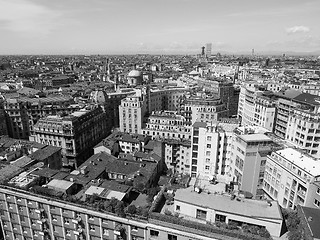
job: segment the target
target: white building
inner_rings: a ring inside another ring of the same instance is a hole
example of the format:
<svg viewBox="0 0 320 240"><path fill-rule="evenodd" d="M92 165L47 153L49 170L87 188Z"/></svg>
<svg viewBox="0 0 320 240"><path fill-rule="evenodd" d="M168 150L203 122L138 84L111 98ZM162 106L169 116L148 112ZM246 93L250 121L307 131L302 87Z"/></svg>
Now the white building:
<svg viewBox="0 0 320 240"><path fill-rule="evenodd" d="M266 193L268 197L279 202L280 206L284 208L290 208L295 209L297 205L300 205L310 207L320 208L320 162L310 156L292 148L287 148L285 149L276 151L267 157L263 187L264 192Z"/></svg>
<svg viewBox="0 0 320 240"><path fill-rule="evenodd" d="M234 199L229 196L211 193L211 194L204 192L198 193L191 187L184 189L178 189L175 194L174 203L174 211L183 217L192 218L198 221L205 223L209 222L214 223L218 222L233 223L239 226L243 224L248 224L260 227L264 227L269 231L271 236L278 237L281 235L281 230L283 222L282 215L278 204L276 201L270 202L239 198Z"/></svg>

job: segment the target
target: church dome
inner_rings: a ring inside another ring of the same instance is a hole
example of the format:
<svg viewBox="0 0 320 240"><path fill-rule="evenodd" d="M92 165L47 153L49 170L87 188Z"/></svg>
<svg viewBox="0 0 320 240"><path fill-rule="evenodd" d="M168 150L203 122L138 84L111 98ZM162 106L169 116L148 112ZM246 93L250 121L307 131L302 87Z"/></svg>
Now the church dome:
<svg viewBox="0 0 320 240"><path fill-rule="evenodd" d="M140 71L136 70L132 70L128 73L128 77L141 77L142 75L142 73Z"/></svg>
<svg viewBox="0 0 320 240"><path fill-rule="evenodd" d="M105 103L107 98L107 96L105 92L100 90L96 91L95 90L92 94L92 97L95 103Z"/></svg>

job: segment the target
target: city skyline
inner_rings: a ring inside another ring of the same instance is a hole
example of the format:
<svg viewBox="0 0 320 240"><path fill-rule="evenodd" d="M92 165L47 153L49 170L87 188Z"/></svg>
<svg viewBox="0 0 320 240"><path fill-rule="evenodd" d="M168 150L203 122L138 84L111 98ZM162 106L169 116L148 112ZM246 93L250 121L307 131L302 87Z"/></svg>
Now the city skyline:
<svg viewBox="0 0 320 240"><path fill-rule="evenodd" d="M79 0L58 1L28 0L0 0L1 5L0 14L0 31L1 39L0 54L131 54L138 53L161 54L189 54L200 53L200 48L207 43L212 43L212 53L220 52L237 53L250 53L253 48L256 54L272 52L290 52L313 53L320 54L320 30L316 24L320 20L317 12L320 7L320 2L315 0L300 1L296 0L271 1L265 2L249 0L241 1L177 0L173 1L165 0L161 2L141 0L134 1L122 0L110 0L106 1L98 0L89 1Z"/></svg>

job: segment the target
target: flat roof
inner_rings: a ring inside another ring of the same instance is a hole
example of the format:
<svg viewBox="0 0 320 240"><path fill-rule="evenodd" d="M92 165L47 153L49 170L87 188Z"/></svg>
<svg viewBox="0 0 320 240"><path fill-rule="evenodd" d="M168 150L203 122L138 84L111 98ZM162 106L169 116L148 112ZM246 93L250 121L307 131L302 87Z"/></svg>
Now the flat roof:
<svg viewBox="0 0 320 240"><path fill-rule="evenodd" d="M174 201L179 201L198 206L205 208L212 209L223 212L239 215L250 217L254 217L274 219L282 219L282 217L279 206L277 201L273 201L271 206L265 201L246 199L241 198L241 202L235 199L232 201L230 195L212 194L208 194L204 192L199 194L193 190L193 186L185 189L178 189L175 194Z"/></svg>
<svg viewBox="0 0 320 240"><path fill-rule="evenodd" d="M91 195L95 194L100 195L105 189L105 188L94 186L90 186L85 192L86 195Z"/></svg>
<svg viewBox="0 0 320 240"><path fill-rule="evenodd" d="M66 190L70 188L74 183L69 181L56 179L54 179L50 181L47 185L49 187L60 190L63 189L61 190Z"/></svg>
<svg viewBox="0 0 320 240"><path fill-rule="evenodd" d="M249 142L271 141L273 140L264 134L244 134L242 135L238 136L244 140L244 141Z"/></svg>
<svg viewBox="0 0 320 240"><path fill-rule="evenodd" d="M307 172L308 172L314 176L319 176L320 174L320 161L317 161L316 159L297 150L292 148L287 148L280 150L276 151L276 153L285 158Z"/></svg>

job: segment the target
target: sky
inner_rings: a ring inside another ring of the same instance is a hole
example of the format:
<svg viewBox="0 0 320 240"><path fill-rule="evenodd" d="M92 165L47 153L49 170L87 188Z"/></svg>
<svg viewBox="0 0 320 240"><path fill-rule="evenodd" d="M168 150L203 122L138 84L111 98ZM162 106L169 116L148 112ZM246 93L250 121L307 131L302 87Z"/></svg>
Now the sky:
<svg viewBox="0 0 320 240"><path fill-rule="evenodd" d="M173 0L0 0L0 54L137 54L189 54L200 53L201 46L212 42L212 53L223 52L233 53L250 52L254 48L256 54L267 52L320 52L320 0Z"/></svg>

